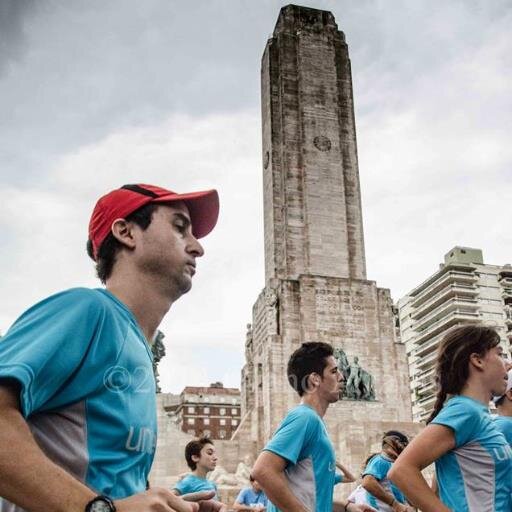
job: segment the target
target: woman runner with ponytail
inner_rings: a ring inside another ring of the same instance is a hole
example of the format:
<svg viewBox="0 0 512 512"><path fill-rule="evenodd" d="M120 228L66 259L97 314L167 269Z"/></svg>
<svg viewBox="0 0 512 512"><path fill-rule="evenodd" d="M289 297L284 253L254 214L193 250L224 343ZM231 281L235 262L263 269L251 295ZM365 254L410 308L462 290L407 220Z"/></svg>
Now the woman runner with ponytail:
<svg viewBox="0 0 512 512"><path fill-rule="evenodd" d="M427 427L412 441L395 462L388 476L404 493L412 504L425 512L512 512L512 451L505 438L497 429L489 413L488 404L492 396L504 394L507 383L507 373L499 336L494 329L480 325L467 325L454 328L445 335L439 347L436 371L438 390L433 412L427 422ZM435 461L439 498L432 492L420 471Z"/></svg>

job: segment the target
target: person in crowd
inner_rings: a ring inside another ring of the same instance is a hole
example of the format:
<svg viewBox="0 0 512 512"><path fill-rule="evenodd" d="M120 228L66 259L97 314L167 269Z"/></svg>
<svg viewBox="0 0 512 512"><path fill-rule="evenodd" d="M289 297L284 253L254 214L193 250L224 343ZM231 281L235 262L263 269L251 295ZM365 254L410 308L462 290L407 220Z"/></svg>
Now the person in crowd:
<svg viewBox="0 0 512 512"><path fill-rule="evenodd" d="M232 508L238 512L250 512L252 511L265 512L268 504L268 499L257 480L256 481L251 474L250 479L250 487L247 487L241 490L236 499Z"/></svg>
<svg viewBox="0 0 512 512"><path fill-rule="evenodd" d="M510 512L512 508L512 450L490 415L488 405L492 396L501 396L506 392L508 377L499 335L493 328L478 324L453 327L443 338L438 351L436 368L437 396L427 427L410 443L393 464L388 476L400 489L412 504L424 512L492 512ZM430 488L420 472L434 461L439 497Z"/></svg>
<svg viewBox="0 0 512 512"><path fill-rule="evenodd" d="M287 372L289 382L301 398L301 404L291 410L284 419L272 438L259 456L252 471L253 476L261 485L269 499L268 512L296 512L343 512L367 512L373 510L370 506L344 502L333 502L336 462L333 446L326 429L323 418L330 404L337 402L343 381L342 375L338 369L331 345L320 342L309 342L301 345L291 356L288 362Z"/></svg>
<svg viewBox="0 0 512 512"><path fill-rule="evenodd" d="M361 487L366 490L366 502L371 505L380 512L408 512L412 510L407 504L405 498L398 488L388 479L388 473L397 457L407 445L409 441L406 435L399 431L392 430L385 433L382 440L382 448L381 452L369 457L363 471Z"/></svg>
<svg viewBox="0 0 512 512"><path fill-rule="evenodd" d="M173 491L176 495L182 495L204 491L215 491L214 499L218 501L218 489L214 482L207 479L208 473L214 470L217 464L218 459L213 441L207 437L204 437L194 440L188 443L185 448L185 457L188 467L192 470L174 486Z"/></svg>
<svg viewBox="0 0 512 512"><path fill-rule="evenodd" d="M493 400L498 412L498 416L494 418L496 427L503 433L508 443L512 448L512 369L508 371L508 377L507 386L504 394L500 396L496 396Z"/></svg>
<svg viewBox="0 0 512 512"><path fill-rule="evenodd" d="M96 202L89 224L87 251L96 265L96 272L104 288L75 288L58 293L31 307L13 325L0 342L0 494L0 512L81 512L152 512L156 510L195 512L199 504L185 502L166 489L146 488L156 445L157 427L155 386L150 342L163 318L174 303L191 288L197 261L205 253L198 239L212 231L218 217L218 196L215 190L180 194L160 187L144 184L129 184L105 194ZM199 505L204 510L218 510L218 505L211 500Z"/></svg>

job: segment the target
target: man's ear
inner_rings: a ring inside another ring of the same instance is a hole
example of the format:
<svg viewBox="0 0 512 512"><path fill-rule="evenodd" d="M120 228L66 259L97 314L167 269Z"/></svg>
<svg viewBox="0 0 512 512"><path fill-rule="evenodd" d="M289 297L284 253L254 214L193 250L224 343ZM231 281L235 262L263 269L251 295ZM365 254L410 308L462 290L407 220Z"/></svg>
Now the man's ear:
<svg viewBox="0 0 512 512"><path fill-rule="evenodd" d="M135 240L133 236L133 223L131 223L122 218L116 220L112 223L111 230L114 237L123 245L131 249L135 248Z"/></svg>
<svg viewBox="0 0 512 512"><path fill-rule="evenodd" d="M510 390L508 390L505 394L506 398L510 401L512 401L512 389Z"/></svg>

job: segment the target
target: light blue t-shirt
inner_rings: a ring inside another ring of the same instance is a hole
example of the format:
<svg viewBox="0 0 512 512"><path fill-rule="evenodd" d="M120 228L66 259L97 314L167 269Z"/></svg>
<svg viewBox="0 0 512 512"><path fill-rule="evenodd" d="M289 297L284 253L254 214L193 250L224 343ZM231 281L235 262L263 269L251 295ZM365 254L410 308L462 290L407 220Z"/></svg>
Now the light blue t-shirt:
<svg viewBox="0 0 512 512"><path fill-rule="evenodd" d="M503 433L508 443L512 448L512 417L504 416L496 416L494 419L495 424L499 431Z"/></svg>
<svg viewBox="0 0 512 512"><path fill-rule="evenodd" d="M197 492L204 491L215 491L215 495L213 499L218 499L217 494L217 487L214 482L204 478L199 477L193 474L189 474L177 483L173 488L178 491L180 495Z"/></svg>
<svg viewBox="0 0 512 512"><path fill-rule="evenodd" d="M254 491L253 487L248 487L241 490L235 501L236 503L250 507L254 507L258 505L267 507L268 503L268 498L262 490L258 492Z"/></svg>
<svg viewBox="0 0 512 512"><path fill-rule="evenodd" d="M20 396L21 410L36 440L48 457L95 491L115 499L123 498L145 490L155 450L157 433L155 383L152 366L152 353L134 317L127 307L106 290L75 288L52 296L33 306L20 317L0 341L0 378L13 378L21 384ZM0 499L0 511L13 508Z"/></svg>
<svg viewBox="0 0 512 512"><path fill-rule="evenodd" d="M381 454L377 454L371 458L363 472L363 477L367 475L373 476L386 491L392 494L397 501L403 504L406 502L405 498L401 492L386 476L392 467L393 461ZM380 512L392 512L392 508L386 503L379 500L366 490L367 496L367 503Z"/></svg>
<svg viewBox="0 0 512 512"><path fill-rule="evenodd" d="M301 404L290 411L264 449L277 455L288 461L285 472L290 488L295 496L309 509L316 512L331 512L332 508L334 481L335 477L335 453L322 418L309 406ZM279 510L269 501L268 512L275 512Z"/></svg>
<svg viewBox="0 0 512 512"><path fill-rule="evenodd" d="M431 423L445 426L453 430L455 441L455 448L442 456L435 462L437 479L441 501L448 507L457 512L481 512L485 511L508 512L512 511L512 450L502 433L498 431L486 405L480 402L465 396L455 396L446 402L443 408Z"/></svg>

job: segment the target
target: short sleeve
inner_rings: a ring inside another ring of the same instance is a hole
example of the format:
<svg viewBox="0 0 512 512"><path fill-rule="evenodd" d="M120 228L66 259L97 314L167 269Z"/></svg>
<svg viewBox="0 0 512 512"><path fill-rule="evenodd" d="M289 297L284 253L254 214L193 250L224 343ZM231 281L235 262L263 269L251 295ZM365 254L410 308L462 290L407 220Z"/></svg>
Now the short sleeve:
<svg viewBox="0 0 512 512"><path fill-rule="evenodd" d="M239 493L235 501L237 503L243 505L247 503L245 501L248 489L247 488L243 488Z"/></svg>
<svg viewBox="0 0 512 512"><path fill-rule="evenodd" d="M188 486L189 479L189 475L188 475L174 485L173 489L177 491L180 495L187 494L189 491L189 484Z"/></svg>
<svg viewBox="0 0 512 512"><path fill-rule="evenodd" d="M315 437L316 429L314 427L316 420L314 412L298 406L287 415L272 438L263 450L272 452L281 457L294 464L305 457L304 452L306 450L311 438Z"/></svg>
<svg viewBox="0 0 512 512"><path fill-rule="evenodd" d="M343 476L340 472L336 472L335 475L334 485L335 485L339 484L343 482Z"/></svg>
<svg viewBox="0 0 512 512"><path fill-rule="evenodd" d="M84 289L73 289L50 297L30 308L15 322L0 342L0 379L8 378L17 380L21 386L20 400L22 413L26 417L42 408L70 377L80 365L89 348L102 315L103 309L101 302L97 300L92 290Z"/></svg>
<svg viewBox="0 0 512 512"><path fill-rule="evenodd" d="M389 470L391 466L391 462L378 455L370 460L363 472L363 476L369 475L375 478L380 481L386 478Z"/></svg>
<svg viewBox="0 0 512 512"><path fill-rule="evenodd" d="M445 426L449 428L454 432L456 447L459 447L469 442L474 436L480 422L481 415L474 405L468 401L464 400L451 399L443 408L436 417L432 420L431 424L436 424Z"/></svg>

